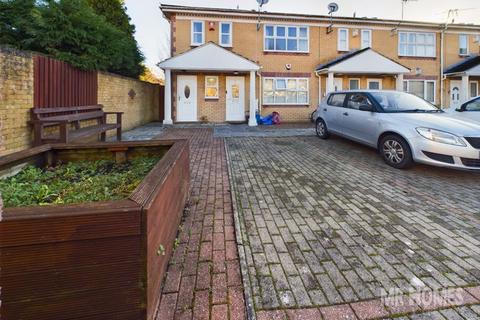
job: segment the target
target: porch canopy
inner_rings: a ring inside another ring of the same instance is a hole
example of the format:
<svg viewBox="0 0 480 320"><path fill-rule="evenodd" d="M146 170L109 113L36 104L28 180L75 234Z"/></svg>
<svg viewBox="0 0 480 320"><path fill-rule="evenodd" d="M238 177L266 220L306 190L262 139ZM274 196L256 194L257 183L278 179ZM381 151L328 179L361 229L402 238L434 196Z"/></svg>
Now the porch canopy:
<svg viewBox="0 0 480 320"><path fill-rule="evenodd" d="M327 74L327 92L333 91L334 85L334 74L364 75L373 74L379 74L396 76L396 86L397 90L402 90L403 86L403 75L410 72L410 69L388 58L368 47L366 48L352 51L338 57L325 63L318 65L315 71L317 75L320 74Z"/></svg>
<svg viewBox="0 0 480 320"><path fill-rule="evenodd" d="M475 54L447 67L444 72L444 75L448 77L461 77L461 81L460 100L462 103L468 100L469 96L468 94L469 82L471 75L476 77L480 76L480 55Z"/></svg>
<svg viewBox="0 0 480 320"><path fill-rule="evenodd" d="M249 111L250 109L249 126L257 125L255 116L256 110L255 79L255 73L260 69L259 65L250 60L220 46L212 42L209 42L189 50L185 52L165 60L157 65L165 71L165 102L164 100L165 115L164 124L172 124L171 111L171 70L194 71L241 72L250 72L250 92Z"/></svg>

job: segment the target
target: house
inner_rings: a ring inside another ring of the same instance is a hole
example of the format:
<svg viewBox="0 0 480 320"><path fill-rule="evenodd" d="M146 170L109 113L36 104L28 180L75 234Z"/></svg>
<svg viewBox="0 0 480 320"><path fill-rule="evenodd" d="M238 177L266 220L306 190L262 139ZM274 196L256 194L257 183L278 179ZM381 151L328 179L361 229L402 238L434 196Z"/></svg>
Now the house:
<svg viewBox="0 0 480 320"><path fill-rule="evenodd" d="M333 17L317 15L249 11L245 10L161 5L160 9L171 25L171 57L158 65L165 71L165 123L197 121L220 122L242 122L249 118L249 125L256 125L255 117L249 117L258 111L263 115L278 111L284 121L305 121L327 92L342 89L388 89L408 91L440 106L457 106L469 97L478 95L478 83L480 79L480 62L479 54L480 25L455 24L443 25L435 23L390 20L371 18Z"/></svg>

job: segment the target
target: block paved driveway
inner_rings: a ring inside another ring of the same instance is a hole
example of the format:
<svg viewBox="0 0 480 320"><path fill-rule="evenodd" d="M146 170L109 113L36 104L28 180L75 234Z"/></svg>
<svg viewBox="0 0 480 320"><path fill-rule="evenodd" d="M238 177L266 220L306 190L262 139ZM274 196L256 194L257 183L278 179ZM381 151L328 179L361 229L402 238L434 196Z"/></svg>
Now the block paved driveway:
<svg viewBox="0 0 480 320"><path fill-rule="evenodd" d="M274 138L264 137L227 138L226 143L234 209L240 229L239 249L248 315L256 314L257 319L317 319L321 317L333 319L347 319L401 316L413 312L425 312L410 319L480 319L480 175L419 165L408 171L397 170L386 166L374 150L337 138L324 141L311 136ZM457 302L424 299L417 293L427 289L437 290L433 294L444 288L459 288ZM398 307L384 305L380 297L386 292L405 295L409 302Z"/></svg>

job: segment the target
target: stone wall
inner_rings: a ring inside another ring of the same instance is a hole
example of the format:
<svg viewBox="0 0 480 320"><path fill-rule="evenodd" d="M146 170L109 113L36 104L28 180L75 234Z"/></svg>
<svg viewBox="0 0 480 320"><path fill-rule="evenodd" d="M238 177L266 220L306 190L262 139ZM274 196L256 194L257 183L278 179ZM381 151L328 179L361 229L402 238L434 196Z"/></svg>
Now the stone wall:
<svg viewBox="0 0 480 320"><path fill-rule="evenodd" d="M98 72L98 103L103 105L105 111L119 111L124 112L122 120L122 130L126 131L143 124L158 120L159 106L159 85L153 84L105 72ZM115 135L114 130L108 134ZM113 117L108 121L114 121Z"/></svg>
<svg viewBox="0 0 480 320"><path fill-rule="evenodd" d="M33 106L33 92L34 88L33 81L33 60L31 54L7 48L0 47L0 156L27 148L30 144L32 139L31 131L28 122L30 119L30 110Z"/></svg>
<svg viewBox="0 0 480 320"><path fill-rule="evenodd" d="M34 105L34 65L32 53L19 51L4 47L0 47L0 156L32 147L33 138L32 129L28 122L30 118L30 110ZM104 72L98 72L98 90L97 95L99 104L104 104L104 111L123 111L122 126L124 131L152 121L158 120L159 106L159 86L145 82ZM114 116L109 117L109 122L115 122ZM115 130L110 130L109 136L115 135ZM83 127L89 123L82 123Z"/></svg>

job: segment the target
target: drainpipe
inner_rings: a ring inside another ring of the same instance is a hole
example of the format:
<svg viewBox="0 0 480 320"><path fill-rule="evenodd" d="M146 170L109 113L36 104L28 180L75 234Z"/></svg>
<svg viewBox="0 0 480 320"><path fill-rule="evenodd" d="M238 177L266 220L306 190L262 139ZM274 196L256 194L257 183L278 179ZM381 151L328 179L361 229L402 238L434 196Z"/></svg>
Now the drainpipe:
<svg viewBox="0 0 480 320"><path fill-rule="evenodd" d="M445 80L444 71L444 34L448 27L448 23L446 23L442 29L441 34L441 40L440 61L440 69L441 67L440 74L440 107L443 108L444 106L444 78Z"/></svg>

